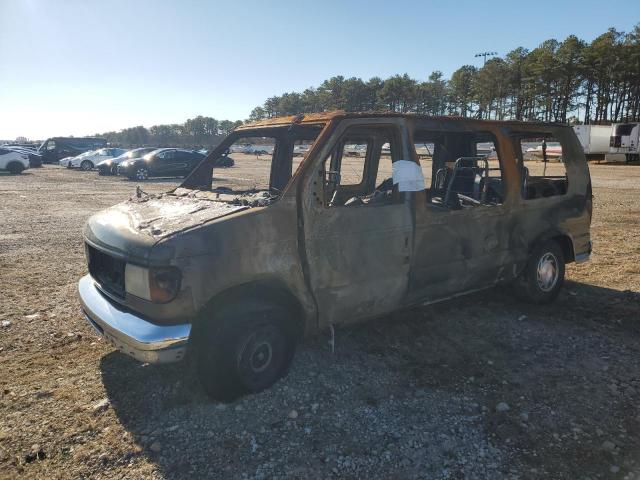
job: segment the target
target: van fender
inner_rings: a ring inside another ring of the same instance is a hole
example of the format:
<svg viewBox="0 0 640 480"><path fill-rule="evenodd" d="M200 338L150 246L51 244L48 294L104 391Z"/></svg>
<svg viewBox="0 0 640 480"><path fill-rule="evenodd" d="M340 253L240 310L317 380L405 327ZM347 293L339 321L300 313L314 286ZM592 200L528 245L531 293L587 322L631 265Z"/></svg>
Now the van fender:
<svg viewBox="0 0 640 480"><path fill-rule="evenodd" d="M536 246L547 241L552 240L556 241L560 246L564 255L565 263L571 263L575 261L574 242L572 235L570 233L556 229L546 231L537 237L529 246L529 253L531 253Z"/></svg>
<svg viewBox="0 0 640 480"><path fill-rule="evenodd" d="M300 301L291 291L285 283L278 279L269 278L255 281L231 287L214 295L200 311L197 315L195 327L197 331L199 325L219 319L233 316L242 317L253 315L263 315L267 313L278 311L279 316L286 312L284 320L288 331L296 340L308 333L310 323Z"/></svg>

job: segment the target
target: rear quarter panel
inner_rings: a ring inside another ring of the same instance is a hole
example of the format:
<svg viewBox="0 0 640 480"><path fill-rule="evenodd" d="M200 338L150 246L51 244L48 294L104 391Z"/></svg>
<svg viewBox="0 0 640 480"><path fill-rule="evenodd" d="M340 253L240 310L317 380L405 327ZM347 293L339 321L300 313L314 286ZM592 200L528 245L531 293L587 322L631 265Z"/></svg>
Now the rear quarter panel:
<svg viewBox="0 0 640 480"><path fill-rule="evenodd" d="M513 249L521 266L526 262L528 254L535 243L557 235L565 235L571 238L575 255L590 252L591 194L591 180L583 149L574 132L570 127L556 126L521 126L509 129L510 134L530 131L534 133L548 132L560 141L563 150L562 157L568 180L567 194L527 200L520 195L513 212L514 221L514 229L512 237ZM518 144L513 148L519 148Z"/></svg>

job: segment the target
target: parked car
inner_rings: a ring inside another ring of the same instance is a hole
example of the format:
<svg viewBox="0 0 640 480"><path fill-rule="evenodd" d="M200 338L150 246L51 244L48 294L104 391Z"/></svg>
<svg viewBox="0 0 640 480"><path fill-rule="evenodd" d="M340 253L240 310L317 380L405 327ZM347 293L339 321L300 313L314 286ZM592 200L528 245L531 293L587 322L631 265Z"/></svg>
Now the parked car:
<svg viewBox="0 0 640 480"><path fill-rule="evenodd" d="M15 147L20 147L24 149L30 150L37 151L38 147L38 145L31 143L26 143L13 142L9 143L6 143L0 146L5 147L10 147L8 146Z"/></svg>
<svg viewBox="0 0 640 480"><path fill-rule="evenodd" d="M7 171L12 174L19 174L30 167L28 155L17 151L2 147L0 147L0 170Z"/></svg>
<svg viewBox="0 0 640 480"><path fill-rule="evenodd" d="M243 144L238 144L231 147L230 153L239 153L261 155L268 155L273 153L274 149L274 145L264 144L258 144L247 143Z"/></svg>
<svg viewBox="0 0 640 480"><path fill-rule="evenodd" d="M121 148L104 148L97 150L88 152L72 158L68 163L67 167L72 168L79 168L85 171L91 170L100 162L118 157L126 152L126 150Z"/></svg>
<svg viewBox="0 0 640 480"><path fill-rule="evenodd" d="M302 156L306 155L309 150L310 146L311 145L305 144L294 145L293 154L295 156Z"/></svg>
<svg viewBox="0 0 640 480"><path fill-rule="evenodd" d="M69 168L71 168L71 161L77 157L71 156L60 159L57 164L62 167ZM82 154L78 155L78 157L92 153L92 151L90 151Z"/></svg>
<svg viewBox="0 0 640 480"><path fill-rule="evenodd" d="M20 146L12 145L5 145L1 147L3 148L15 151L22 154L27 155L29 160L29 164L30 168L37 168L42 167L43 162L42 160L42 156L32 149Z"/></svg>
<svg viewBox="0 0 640 480"><path fill-rule="evenodd" d="M183 149L171 148L162 148L149 153L143 157L124 161L118 165L118 175L123 175L130 179L145 180L150 177L184 176L189 174L202 160L205 156L197 152Z"/></svg>
<svg viewBox="0 0 640 480"><path fill-rule="evenodd" d="M346 156L363 156L366 154L366 150L367 146L365 145L361 145L354 144L350 145L345 145L344 154Z"/></svg>
<svg viewBox="0 0 640 480"><path fill-rule="evenodd" d="M38 149L38 153L42 156L44 163L56 163L61 159L68 157L74 157L79 155L84 152L91 151L102 148L106 146L106 140L102 138L92 137L53 137L44 141Z"/></svg>
<svg viewBox="0 0 640 480"><path fill-rule="evenodd" d="M83 159L95 154L97 151L90 150L79 155L66 157L60 160L59 160L58 164L63 167L72 168L72 162L76 161L76 164L80 164Z"/></svg>
<svg viewBox="0 0 640 480"><path fill-rule="evenodd" d="M587 261L591 253L590 226L592 210L591 181L583 150L570 126L549 123L485 121L467 118L436 118L406 114L330 113L263 120L236 128L177 188L160 195L139 194L90 218L84 232L89 274L79 281L79 298L88 321L117 349L143 362L171 362L183 359L188 348L192 353L202 385L212 397L225 400L267 388L287 372L297 341L304 335L341 324L364 320L403 308L432 303L505 283L517 297L539 305L554 301L563 285L566 263ZM264 159L245 157L247 165L218 175L215 168L233 145L257 136L273 138L277 148L269 169L264 169ZM531 138L560 142L564 163L526 162L521 148ZM293 144L303 139L314 143L292 176ZM434 144L433 158L421 165L415 146ZM367 145L364 157L348 157L347 145ZM489 142L497 147L495 161L477 151ZM390 155L382 155L387 142Z"/></svg>
<svg viewBox="0 0 640 480"><path fill-rule="evenodd" d="M144 147L142 148L138 148L127 151L119 156L100 161L96 166L99 175L116 175L118 165L124 161L140 158L149 153L158 149L154 147Z"/></svg>

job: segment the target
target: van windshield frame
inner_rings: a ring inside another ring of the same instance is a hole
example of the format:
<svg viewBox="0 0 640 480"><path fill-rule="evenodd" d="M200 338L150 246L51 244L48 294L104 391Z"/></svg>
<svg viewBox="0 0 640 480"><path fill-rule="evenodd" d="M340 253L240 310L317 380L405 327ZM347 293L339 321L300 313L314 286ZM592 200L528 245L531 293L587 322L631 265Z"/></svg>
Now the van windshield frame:
<svg viewBox="0 0 640 480"><path fill-rule="evenodd" d="M286 191L295 173L292 167L295 145L301 141L308 141L311 145L298 169L305 163L321 134L328 124L324 123L295 124L281 125L241 129L232 132L215 148L211 151L183 182L178 188L197 190L212 191L213 179L216 173L213 168L224 166L224 162L228 155L233 156L229 148L240 140L252 137L265 137L272 138L275 143L270 169L269 188L251 189L251 191L269 191L271 195L279 196ZM245 193L250 190L229 190L235 193Z"/></svg>

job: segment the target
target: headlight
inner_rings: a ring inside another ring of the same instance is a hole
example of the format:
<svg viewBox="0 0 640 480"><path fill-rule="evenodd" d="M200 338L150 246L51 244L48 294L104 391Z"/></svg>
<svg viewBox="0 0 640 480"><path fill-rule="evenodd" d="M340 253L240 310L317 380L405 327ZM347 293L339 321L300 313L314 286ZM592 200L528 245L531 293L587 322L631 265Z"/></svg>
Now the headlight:
<svg viewBox="0 0 640 480"><path fill-rule="evenodd" d="M125 269L125 286L126 292L141 298L157 303L166 303L174 299L180 289L181 277L181 273L177 268L171 267L164 267L147 269L133 264L127 263Z"/></svg>

